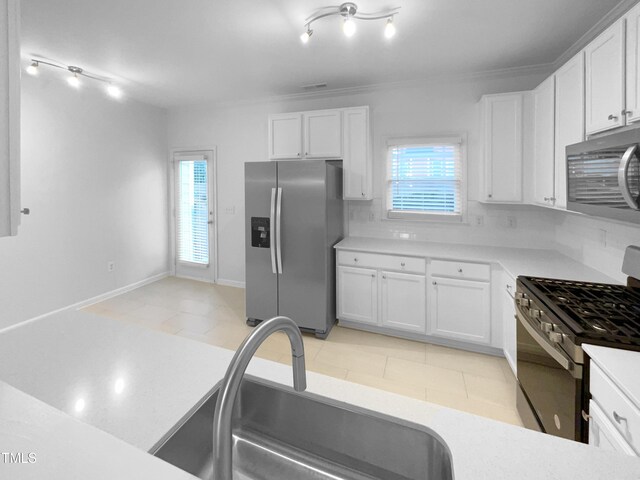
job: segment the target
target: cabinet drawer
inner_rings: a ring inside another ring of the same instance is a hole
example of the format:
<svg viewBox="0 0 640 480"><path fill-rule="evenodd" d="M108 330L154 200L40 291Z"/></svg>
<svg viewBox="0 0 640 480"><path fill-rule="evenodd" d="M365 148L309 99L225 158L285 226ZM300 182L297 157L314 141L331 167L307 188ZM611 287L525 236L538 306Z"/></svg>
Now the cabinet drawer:
<svg viewBox="0 0 640 480"><path fill-rule="evenodd" d="M640 411L630 401L626 396L607 376L594 362L591 362L590 385L590 392L593 398L601 408L603 412L609 420L623 437L638 454L640 451Z"/></svg>
<svg viewBox="0 0 640 480"><path fill-rule="evenodd" d="M426 273L426 260L422 258L377 254L352 251L339 251L337 256L338 260L338 264L343 265L365 267L417 273Z"/></svg>
<svg viewBox="0 0 640 480"><path fill-rule="evenodd" d="M433 260L431 263L431 275L455 278L489 281L490 279L490 265L484 264L449 261Z"/></svg>

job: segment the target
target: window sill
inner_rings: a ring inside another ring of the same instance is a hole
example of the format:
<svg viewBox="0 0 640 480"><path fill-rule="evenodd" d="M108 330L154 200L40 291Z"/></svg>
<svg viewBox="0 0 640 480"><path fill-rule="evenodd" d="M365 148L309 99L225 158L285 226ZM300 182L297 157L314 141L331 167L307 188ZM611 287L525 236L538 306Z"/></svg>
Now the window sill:
<svg viewBox="0 0 640 480"><path fill-rule="evenodd" d="M388 211L387 210L385 218L387 220L418 221L443 223L452 224L465 224L465 218L463 214L436 214L428 213L410 212Z"/></svg>

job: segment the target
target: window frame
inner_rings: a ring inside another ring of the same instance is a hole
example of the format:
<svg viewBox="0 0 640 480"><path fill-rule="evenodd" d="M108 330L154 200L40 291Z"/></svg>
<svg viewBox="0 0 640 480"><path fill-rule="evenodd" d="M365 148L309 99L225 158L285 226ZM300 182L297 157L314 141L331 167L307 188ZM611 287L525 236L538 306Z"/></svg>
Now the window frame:
<svg viewBox="0 0 640 480"><path fill-rule="evenodd" d="M383 206L384 210L383 220L404 220L424 222L424 221L461 224L467 221L467 138L466 133L450 133L416 137L399 137L387 138L385 144L386 150L383 180L383 193L384 197ZM460 147L460 213L410 212L391 209L389 188L390 182L390 164L393 147L406 147L439 144L459 143Z"/></svg>

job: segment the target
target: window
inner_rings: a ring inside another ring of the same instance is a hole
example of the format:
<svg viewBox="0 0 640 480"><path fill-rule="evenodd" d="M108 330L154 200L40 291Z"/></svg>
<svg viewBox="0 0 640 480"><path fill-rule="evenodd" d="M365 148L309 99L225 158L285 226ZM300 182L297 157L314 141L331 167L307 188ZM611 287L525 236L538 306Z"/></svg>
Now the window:
<svg viewBox="0 0 640 480"><path fill-rule="evenodd" d="M462 221L465 198L463 171L463 146L462 137L393 140L388 142L387 177L387 218L433 218L439 220Z"/></svg>

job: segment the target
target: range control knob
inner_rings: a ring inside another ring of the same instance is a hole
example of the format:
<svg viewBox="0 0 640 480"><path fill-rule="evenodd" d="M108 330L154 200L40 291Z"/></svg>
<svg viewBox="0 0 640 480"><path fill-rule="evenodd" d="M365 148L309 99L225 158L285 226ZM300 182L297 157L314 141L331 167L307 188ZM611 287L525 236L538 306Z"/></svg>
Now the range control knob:
<svg viewBox="0 0 640 480"><path fill-rule="evenodd" d="M530 307L531 303L531 300L526 298L519 298L518 301L519 305L525 307Z"/></svg>
<svg viewBox="0 0 640 480"><path fill-rule="evenodd" d="M564 335L560 332L554 331L550 332L549 333L549 338L551 342L556 343L562 343Z"/></svg>
<svg viewBox="0 0 640 480"><path fill-rule="evenodd" d="M543 322L545 321L541 322L541 329L546 333L552 332L553 330L553 324L549 322Z"/></svg>
<svg viewBox="0 0 640 480"><path fill-rule="evenodd" d="M531 309L530 312L531 316L536 319L537 319L541 318L542 314L542 311L538 309Z"/></svg>

